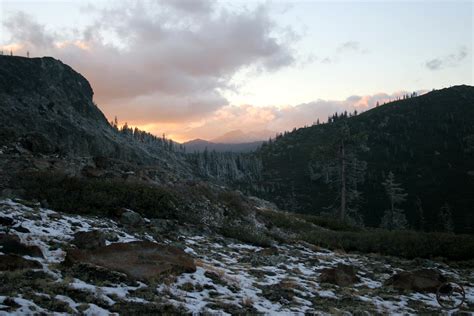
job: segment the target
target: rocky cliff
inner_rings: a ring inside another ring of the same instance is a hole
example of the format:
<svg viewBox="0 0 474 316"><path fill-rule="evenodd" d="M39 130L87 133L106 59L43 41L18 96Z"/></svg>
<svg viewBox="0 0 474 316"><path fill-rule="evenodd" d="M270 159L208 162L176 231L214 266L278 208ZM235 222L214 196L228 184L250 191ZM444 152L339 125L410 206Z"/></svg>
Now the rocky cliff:
<svg viewBox="0 0 474 316"><path fill-rule="evenodd" d="M27 58L12 56L0 56L0 147L13 144L36 155L51 155L68 158L89 157L107 157L134 164L145 164L157 167L185 178L190 177L191 172L183 158L179 155L154 144L140 142L111 126L104 115L93 101L93 91L88 81L81 75L60 61L50 57L38 58Z"/></svg>

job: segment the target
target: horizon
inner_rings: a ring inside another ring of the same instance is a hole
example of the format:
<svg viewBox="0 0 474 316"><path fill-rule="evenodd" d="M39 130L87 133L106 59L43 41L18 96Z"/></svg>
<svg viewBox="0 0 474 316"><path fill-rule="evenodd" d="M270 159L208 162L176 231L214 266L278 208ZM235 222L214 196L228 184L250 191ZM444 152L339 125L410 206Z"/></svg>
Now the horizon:
<svg viewBox="0 0 474 316"><path fill-rule="evenodd" d="M180 143L196 139L211 141L235 130L248 134L248 141L254 141L257 133L264 140L278 133L312 124L318 119L322 122L335 112L362 112L406 94L425 92L461 84L472 85L472 21L473 3L460 1L429 3L425 1L366 2L280 1L244 1L233 3L206 0L192 1L161 1L156 3L141 1L132 4L102 0L93 3L68 1L14 1L0 0L0 49L23 57L28 50L31 57L50 55L69 65L86 77L95 91L94 99L110 122L116 115L119 121L157 135L163 134Z"/></svg>

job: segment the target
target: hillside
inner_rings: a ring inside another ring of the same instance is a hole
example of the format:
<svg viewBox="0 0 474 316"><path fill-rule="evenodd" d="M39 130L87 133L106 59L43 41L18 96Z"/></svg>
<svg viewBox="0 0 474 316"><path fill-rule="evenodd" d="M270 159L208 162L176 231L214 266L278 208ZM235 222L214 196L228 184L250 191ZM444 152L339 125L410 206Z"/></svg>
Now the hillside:
<svg viewBox="0 0 474 316"><path fill-rule="evenodd" d="M381 314L432 314L441 312L434 291L446 278L464 285L466 300L458 312L470 312L474 306L473 275L469 267L452 267L445 263L428 260L407 260L391 256L351 254L321 248L297 239L292 242L275 244L270 248L241 241L201 229L197 226L157 218L123 217L116 219L100 218L93 216L59 213L25 201L0 200L0 232L0 245L4 246L0 255L0 314L51 314L55 313L95 315L166 314L171 315L194 314L337 314L350 312ZM257 212L258 217L274 211L262 209ZM409 283L412 278L416 280L415 286Z"/></svg>
<svg viewBox="0 0 474 316"><path fill-rule="evenodd" d="M358 188L362 193L362 198L359 208L367 225L378 226L384 211L389 205L382 183L389 172L393 172L396 180L408 193L406 202L401 205L412 228L427 230L440 230L439 215L440 209L446 205L451 211L456 231L472 233L474 225L474 214L472 210L474 203L474 152L473 148L474 130L474 87L466 86L456 86L450 88L434 91L421 96L389 103L353 117L341 118L332 123L302 128L278 138L271 143L263 146L256 154L262 159L263 170L262 182L252 184L251 190L246 184L240 184L241 188L275 202L284 209L305 213L316 214L330 211L336 197L324 181L310 179L309 164L315 164L322 159L315 150L328 145L328 141L335 135L342 125L346 124L353 135L364 134L367 138L368 151L360 153L359 159L368 162L364 180Z"/></svg>
<svg viewBox="0 0 474 316"><path fill-rule="evenodd" d="M135 133L131 130L119 130L111 125L93 101L93 91L88 81L81 75L60 61L50 57L38 58L27 58L1 55L0 60L0 149L3 145L0 163L4 170L21 169L18 159L13 159L15 154L26 152L30 153L28 165L34 165L33 160L37 160L40 156L73 160L82 159L74 173L80 172L83 166L96 167L93 158L115 160L134 165L153 165L156 172L160 174L160 179L191 178L192 174L182 154L169 149L168 143L163 143L160 138L145 137L144 133ZM0 175L0 188L2 181L2 175ZM25 160L27 155L21 155Z"/></svg>

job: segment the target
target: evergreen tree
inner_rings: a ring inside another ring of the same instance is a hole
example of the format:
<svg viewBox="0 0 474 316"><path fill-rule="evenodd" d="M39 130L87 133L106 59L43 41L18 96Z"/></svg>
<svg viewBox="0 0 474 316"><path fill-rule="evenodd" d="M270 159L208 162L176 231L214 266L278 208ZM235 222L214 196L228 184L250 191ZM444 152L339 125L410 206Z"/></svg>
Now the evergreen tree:
<svg viewBox="0 0 474 316"><path fill-rule="evenodd" d="M441 229L441 231L448 232L453 232L454 228L451 208L448 203L445 203L441 208L438 216L439 226Z"/></svg>
<svg viewBox="0 0 474 316"><path fill-rule="evenodd" d="M416 206L418 221L418 230L423 231L425 230L426 222L424 215L424 212L421 199L418 197L417 196L416 202Z"/></svg>
<svg viewBox="0 0 474 316"><path fill-rule="evenodd" d="M408 224L405 216L403 210L397 206L401 204L406 201L406 194L400 184L395 182L395 178L394 173L390 171L388 176L382 184L385 188L386 193L390 203L390 208L386 210L382 219L381 223L381 227L391 230L396 229L403 229L407 228Z"/></svg>
<svg viewBox="0 0 474 316"><path fill-rule="evenodd" d="M364 181L365 173L367 167L366 162L359 159L358 156L360 152L368 150L366 146L366 137L362 134L355 134L351 132L346 122L343 122L338 128L331 139L325 144L320 145L313 150L312 159L309 165L310 179L317 181L322 180L331 190L335 196L336 205L331 206L335 211L339 219L343 221L349 220L362 224L362 219L358 211L358 207L361 200L362 194L358 189L358 185Z"/></svg>

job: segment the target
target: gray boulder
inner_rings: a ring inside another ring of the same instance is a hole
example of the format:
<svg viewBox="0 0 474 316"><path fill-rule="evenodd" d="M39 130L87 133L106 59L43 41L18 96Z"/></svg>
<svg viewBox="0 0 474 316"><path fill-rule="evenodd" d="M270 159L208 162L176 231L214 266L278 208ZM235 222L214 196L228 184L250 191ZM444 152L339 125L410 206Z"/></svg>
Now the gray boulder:
<svg viewBox="0 0 474 316"><path fill-rule="evenodd" d="M126 209L121 215L120 218L120 222L125 225L134 226L141 225L144 221L141 215L134 211Z"/></svg>
<svg viewBox="0 0 474 316"><path fill-rule="evenodd" d="M100 247L104 247L106 244L106 240L105 235L101 231L95 230L93 231L86 231L78 232L74 234L74 238L72 242L77 248L82 249L95 249Z"/></svg>

